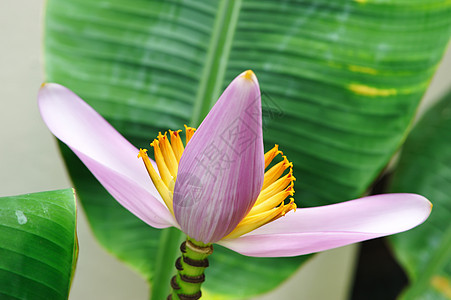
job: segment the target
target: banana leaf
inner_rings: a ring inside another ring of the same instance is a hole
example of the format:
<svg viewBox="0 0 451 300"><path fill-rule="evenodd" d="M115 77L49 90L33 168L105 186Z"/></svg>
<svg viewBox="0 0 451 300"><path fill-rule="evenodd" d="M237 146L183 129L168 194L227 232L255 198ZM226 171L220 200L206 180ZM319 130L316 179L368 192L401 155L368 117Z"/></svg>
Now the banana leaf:
<svg viewBox="0 0 451 300"><path fill-rule="evenodd" d="M29 299L44 300L52 299L59 300L67 299L78 256L78 248L76 230L76 207L74 191L71 189L61 190L5 197L0 197L0 298L7 300L18 299L25 300Z"/></svg>
<svg viewBox="0 0 451 300"><path fill-rule="evenodd" d="M451 11L449 1L235 1L64 0L48 0L46 7L44 51L46 80L66 85L86 100L136 146L145 148L159 131L182 128L183 124L197 126L232 78L246 69L253 69L259 79L262 92L265 148L278 144L295 166L297 201L300 206L313 206L339 202L360 196L366 191L405 139L420 100L442 56L450 37ZM152 284L153 298L158 299L167 292L167 284L177 251L174 247L181 235L173 231L155 231L123 209L88 175L76 158L63 147L63 154L84 208L96 236L109 251L138 271ZM205 291L212 297L244 298L271 290L292 274L307 257L276 259L248 258L217 247L206 275Z"/></svg>
<svg viewBox="0 0 451 300"><path fill-rule="evenodd" d="M410 281L410 286L401 294L400 299L429 299L440 300L450 299L451 295L451 160L451 93L448 93L439 103L428 112L416 126L407 140L390 189L395 192L412 192L421 194L431 199L434 206L430 217L424 224L414 230L390 237L395 255L406 271Z"/></svg>

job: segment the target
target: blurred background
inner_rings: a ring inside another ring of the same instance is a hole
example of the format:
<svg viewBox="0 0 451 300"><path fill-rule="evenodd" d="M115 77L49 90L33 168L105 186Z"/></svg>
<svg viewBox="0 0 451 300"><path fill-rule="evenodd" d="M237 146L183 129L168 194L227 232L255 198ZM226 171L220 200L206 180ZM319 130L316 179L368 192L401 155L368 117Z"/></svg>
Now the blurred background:
<svg viewBox="0 0 451 300"><path fill-rule="evenodd" d="M1 102L0 111L0 197L42 191L66 188L71 186L54 139L41 120L36 103L36 94L43 80L42 57L42 26L44 1L4 0L0 2L0 80L1 84L0 95ZM70 296L70 300L91 299L148 299L148 287L144 280L101 248L92 235L82 210L79 208L78 229L80 252L77 269ZM356 260L357 246L350 246L321 253L316 256L282 286L270 294L257 298L265 300L283 298L293 299L293 295L302 290L303 299L347 299ZM422 103L420 114L451 86L451 51L448 51Z"/></svg>

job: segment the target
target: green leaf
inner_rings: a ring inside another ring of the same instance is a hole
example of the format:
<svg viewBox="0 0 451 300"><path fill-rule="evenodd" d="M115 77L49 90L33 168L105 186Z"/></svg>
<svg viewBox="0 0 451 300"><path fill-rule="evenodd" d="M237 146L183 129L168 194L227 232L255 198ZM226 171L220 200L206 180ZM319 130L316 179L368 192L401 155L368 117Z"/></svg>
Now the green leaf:
<svg viewBox="0 0 451 300"><path fill-rule="evenodd" d="M410 287L404 293L402 299L451 299L451 172L451 92L441 102L430 110L415 127L404 146L398 168L394 175L391 190L395 192L411 192L420 194L430 199L434 206L428 220L419 227L408 232L390 237L395 254L408 273L411 283Z"/></svg>
<svg viewBox="0 0 451 300"><path fill-rule="evenodd" d="M197 125L228 83L245 69L253 69L258 76L263 94L264 118L264 136L267 149L277 143L295 166L297 200L303 207L339 202L359 196L370 186L405 138L419 102L449 40L451 17L450 2L441 0L423 1L236 1L218 1L70 0L47 0L45 34L46 80L66 85L87 101L138 147L146 147L159 131L182 128L183 124ZM104 193L91 193L95 185L74 174L77 167L71 167L72 175L95 233L106 248L150 278L155 264L152 259L158 239L149 229L139 229L136 234L128 231L145 226L138 219L129 216L119 222L115 217L127 214ZM293 272L305 258L273 260L250 259L225 251L225 258L217 268L249 264L249 270L255 270L252 276L244 272L235 272L226 286L224 280L220 293L239 297L263 292L276 286L282 279L270 272L280 267L284 277ZM117 230L132 246L118 245ZM207 286L218 280L207 272ZM254 278L264 278L265 284L255 285ZM133 253L127 253L123 248L134 247ZM265 264L268 272L260 270ZM170 251L160 246L160 251Z"/></svg>
<svg viewBox="0 0 451 300"><path fill-rule="evenodd" d="M52 299L67 299L69 294L70 286L78 255L78 248L76 232L76 206L74 193L72 189L36 193L17 196L0 197L0 299L41 299L45 300Z"/></svg>
<svg viewBox="0 0 451 300"><path fill-rule="evenodd" d="M47 5L45 51L47 80L59 82L73 89L138 145L146 146L160 130L181 128L185 122L196 126L205 114L227 83L246 68L252 68L259 78L264 96L266 120L265 139L268 145L279 143L291 159L295 160L297 174L302 178L297 189L309 195L308 201L337 202L362 193L382 169L404 138L417 106L449 40L451 12L449 1L394 1L390 2L342 1L314 1L286 2L282 5L279 1L142 1L107 0L99 1L75 0L68 1L50 0Z"/></svg>

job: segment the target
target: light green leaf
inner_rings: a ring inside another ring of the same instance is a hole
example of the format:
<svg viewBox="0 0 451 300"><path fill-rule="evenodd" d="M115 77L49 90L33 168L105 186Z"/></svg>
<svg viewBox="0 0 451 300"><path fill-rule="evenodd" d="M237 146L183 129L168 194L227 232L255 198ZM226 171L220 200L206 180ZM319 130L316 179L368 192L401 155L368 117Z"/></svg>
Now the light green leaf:
<svg viewBox="0 0 451 300"><path fill-rule="evenodd" d="M78 249L76 231L76 206L74 193L72 189L36 193L0 198L0 299L34 299L38 300L59 299L67 299L78 255Z"/></svg>
<svg viewBox="0 0 451 300"><path fill-rule="evenodd" d="M264 118L264 136L267 149L277 143L295 166L297 200L303 207L344 201L361 195L378 175L405 138L419 101L442 55L449 38L451 19L450 2L441 0L425 1L224 1L64 0L47 0L45 35L46 80L66 85L87 101L138 147L146 147L159 131L182 128L184 123L196 126L228 83L245 69L253 69L258 76L263 94ZM150 280L154 265L149 247L157 247L157 239L149 229L139 229L135 235L128 230L144 227L143 223L131 216L117 222L116 216L127 214L106 195L99 199L89 191L100 188L76 175L75 167L69 166L89 218L99 239L110 251L141 271ZM237 271L220 293L239 297L263 292L272 288L297 268L302 258L277 260L277 267L285 270L280 277L272 274L276 266L268 260L267 272L260 271L264 260L245 258L235 254L234 258L220 260L222 264L249 264L249 270L256 270L251 277ZM115 231L130 241L130 246L118 245ZM205 288L215 280L219 281L225 274L209 275ZM266 274L264 286L247 284ZM135 246L133 254L122 249ZM164 246L159 245L160 251L169 252Z"/></svg>
<svg viewBox="0 0 451 300"><path fill-rule="evenodd" d="M390 238L395 254L408 273L411 283L410 287L405 291L401 299L429 299L440 300L451 299L451 161L451 92L441 102L428 112L415 128L406 142L398 168L394 176L392 187L393 192L411 192L420 194L430 199L434 206L428 220L419 227L408 232L396 235Z"/></svg>

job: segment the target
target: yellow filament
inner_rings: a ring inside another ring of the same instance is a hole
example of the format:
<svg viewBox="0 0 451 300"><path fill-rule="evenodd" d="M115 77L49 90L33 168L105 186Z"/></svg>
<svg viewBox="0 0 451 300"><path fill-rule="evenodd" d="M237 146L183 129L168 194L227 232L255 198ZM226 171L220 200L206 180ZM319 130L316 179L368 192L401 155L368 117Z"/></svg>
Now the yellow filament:
<svg viewBox="0 0 451 300"><path fill-rule="evenodd" d="M174 179L176 178L178 169L178 162L176 158L171 145L166 135L166 132L163 136L160 132L158 138L159 143L162 155L163 155L165 163L170 173Z"/></svg>
<svg viewBox="0 0 451 300"><path fill-rule="evenodd" d="M167 187L169 187L169 186L172 180L173 182L173 177L170 172L165 162L165 160L161 150L159 141L156 139L150 144L154 149L154 154L156 163L161 176L161 178Z"/></svg>
<svg viewBox="0 0 451 300"><path fill-rule="evenodd" d="M276 181L283 173L288 167L293 167L292 163L291 163L287 160L286 156L283 156L283 161L282 161L278 163L265 173L264 178L264 180L262 190L264 189Z"/></svg>
<svg viewBox="0 0 451 300"><path fill-rule="evenodd" d="M296 179L292 174L292 164L284 155L283 160L275 165L265 173L263 188L254 205L247 215L237 226L234 230L222 239L227 239L236 238L242 235L250 232L258 228L283 216L291 210L296 210L296 205L291 197L289 204L284 204L286 198L294 195L294 182ZM266 168L276 156L283 153L279 150L277 145L265 154L265 164ZM287 174L281 178L280 177L288 167L290 168Z"/></svg>
<svg viewBox="0 0 451 300"><path fill-rule="evenodd" d="M254 205L250 212L249 211L248 216L250 216L258 214L275 207L281 203L289 196L293 196L294 192L294 188L289 187L283 191L278 193L262 202L257 205Z"/></svg>
<svg viewBox="0 0 451 300"><path fill-rule="evenodd" d="M265 211L259 214L250 216L246 216L237 226L232 232L222 239L229 239L236 238L240 236L250 232L256 229L283 216L288 212L296 209L296 205L293 198L291 198L289 203L286 205L282 203L280 206Z"/></svg>
<svg viewBox="0 0 451 300"><path fill-rule="evenodd" d="M180 159L184 150L184 147L181 139L179 134L182 130L173 131L169 130L171 141L171 145L178 164L180 161Z"/></svg>
<svg viewBox="0 0 451 300"><path fill-rule="evenodd" d="M154 185L161 196L166 205L172 214L173 214L173 195L172 193L165 184L160 177L153 167L151 162L147 154L147 149L140 149L139 151L138 158L142 158L148 173Z"/></svg>
<svg viewBox="0 0 451 300"><path fill-rule="evenodd" d="M254 205L257 205L276 194L285 189L288 185L293 186L293 181L297 180L296 179L292 174L292 169L290 169L289 173L283 177L279 179L265 189L261 191L261 192L256 201Z"/></svg>
<svg viewBox="0 0 451 300"><path fill-rule="evenodd" d="M171 141L167 138L167 132L163 136L160 132L158 136L150 145L154 148L154 157L158 168L159 174L155 170L147 154L147 149L140 149L138 156L138 158L142 158L147 171L152 181L163 200L170 211L173 215L173 194L178 168L178 164L184 150L184 146L181 140L179 133L181 130L176 131L170 131ZM195 129L190 127L184 126L188 130L186 135L188 142L194 133Z"/></svg>
<svg viewBox="0 0 451 300"><path fill-rule="evenodd" d="M278 150L279 145L278 147L277 143L271 150L266 153L265 153L264 157L265 163L265 170L272 161L278 154L282 154L283 155L282 151Z"/></svg>
<svg viewBox="0 0 451 300"><path fill-rule="evenodd" d="M196 130L195 128L189 127L185 125L184 125L186 133L186 140L185 145L187 145Z"/></svg>

